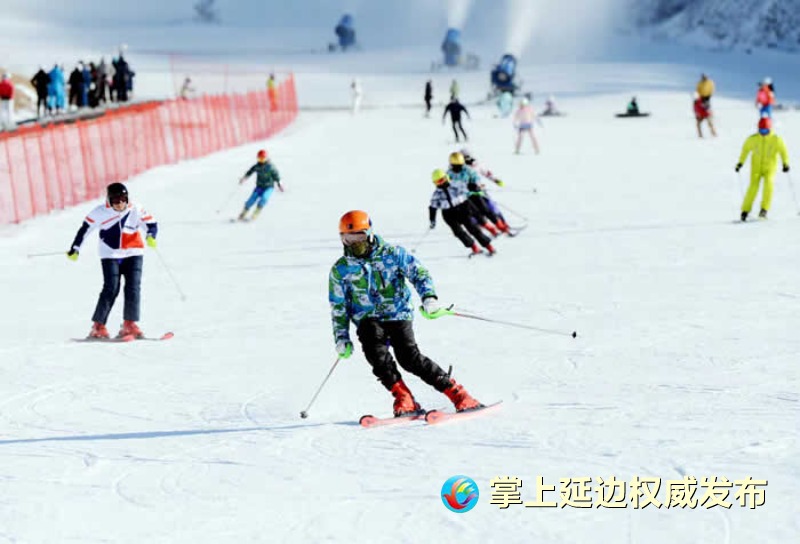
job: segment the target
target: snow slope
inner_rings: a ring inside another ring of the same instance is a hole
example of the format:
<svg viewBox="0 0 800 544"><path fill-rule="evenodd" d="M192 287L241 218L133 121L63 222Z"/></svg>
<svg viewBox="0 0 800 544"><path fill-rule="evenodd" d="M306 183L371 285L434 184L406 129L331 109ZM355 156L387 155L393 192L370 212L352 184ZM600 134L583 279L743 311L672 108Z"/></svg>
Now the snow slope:
<svg viewBox="0 0 800 544"><path fill-rule="evenodd" d="M530 226L520 237L497 240L497 258L466 260L464 250L442 225L424 239L416 254L432 272L441 300L489 317L580 334L577 339L453 318L415 322L420 347L484 402L504 400L503 415L439 427L414 426L365 430L354 424L362 413L389 413L392 398L376 383L361 353L340 364L304 421L299 416L334 362L327 298L327 272L341 251L336 232L339 215L351 208L369 209L378 233L410 248L426 233L430 175L456 147L448 128L416 109L376 107L419 102L429 53L409 48L336 59L327 70L324 58L276 57L297 70L301 105L347 104L346 86L353 74L364 77L366 110L355 117L344 111L307 111L280 137L149 172L129 181L131 193L160 219L159 255L147 253L142 328L151 334L173 329L177 337L166 343L91 345L68 342L87 333L101 277L92 240L75 265L62 257L28 258L27 254L65 249L93 202L0 231L0 408L0 542L651 542L789 542L800 530L793 499L798 483L798 366L797 208L787 176L779 174L769 222L735 225L743 185L733 171L742 140L754 129L755 113L750 102L751 73L761 74L763 62L784 66L791 57L707 55L688 63L682 48L642 48L635 62L624 56L591 63L521 67L531 90L558 93L568 117L544 120L541 155L513 155L510 121L497 119L491 106L475 106L466 127L473 152L508 184L492 192L515 224L527 217ZM492 506L489 480L497 476L519 476L523 500L534 500L536 476L553 485L562 477L615 477L629 481L635 476L767 478L765 506L729 509L554 509ZM251 186L237 187L236 180L265 145L285 178L287 193L276 194L257 223L230 224ZM715 102L720 138L697 140L688 98L696 73L719 66L720 95ZM438 496L444 480L458 473L474 478L482 495L474 511L461 515L447 511ZM800 136L797 112L775 117L794 160ZM446 407L446 399L411 376L407 382L425 407ZM470 102L484 96L487 74L465 75L461 91ZM652 118L613 120L632 92ZM400 61L395 71L373 69L380 57ZM786 90L799 84L792 73L775 73ZM434 89L440 99L451 75L439 74ZM166 266L189 297L182 303ZM119 324L122 308L115 308L109 325Z"/></svg>

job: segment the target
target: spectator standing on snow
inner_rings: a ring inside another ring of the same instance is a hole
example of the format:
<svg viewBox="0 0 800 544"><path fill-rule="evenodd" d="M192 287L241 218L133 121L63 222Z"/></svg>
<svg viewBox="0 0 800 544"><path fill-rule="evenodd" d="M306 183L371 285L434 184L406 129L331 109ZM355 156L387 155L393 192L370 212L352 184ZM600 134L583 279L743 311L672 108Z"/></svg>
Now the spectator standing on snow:
<svg viewBox="0 0 800 544"><path fill-rule="evenodd" d="M16 128L16 124L14 118L14 86L9 73L4 73L0 79L0 129L7 130L12 130Z"/></svg>
<svg viewBox="0 0 800 544"><path fill-rule="evenodd" d="M44 70L41 65L38 70L31 80L31 83L35 89L37 94L37 117L42 118L48 111L48 89L50 82L50 76Z"/></svg>

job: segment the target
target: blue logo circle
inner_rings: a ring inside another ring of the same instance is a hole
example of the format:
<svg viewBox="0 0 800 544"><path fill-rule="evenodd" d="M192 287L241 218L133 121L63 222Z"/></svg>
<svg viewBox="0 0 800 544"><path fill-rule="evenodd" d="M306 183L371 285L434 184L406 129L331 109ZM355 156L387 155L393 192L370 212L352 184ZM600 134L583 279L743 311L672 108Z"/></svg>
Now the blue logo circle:
<svg viewBox="0 0 800 544"><path fill-rule="evenodd" d="M445 481L441 489L441 498L443 503L450 511L458 513L464 513L470 511L477 504L479 496L479 490L477 485L473 479L463 475L456 475Z"/></svg>

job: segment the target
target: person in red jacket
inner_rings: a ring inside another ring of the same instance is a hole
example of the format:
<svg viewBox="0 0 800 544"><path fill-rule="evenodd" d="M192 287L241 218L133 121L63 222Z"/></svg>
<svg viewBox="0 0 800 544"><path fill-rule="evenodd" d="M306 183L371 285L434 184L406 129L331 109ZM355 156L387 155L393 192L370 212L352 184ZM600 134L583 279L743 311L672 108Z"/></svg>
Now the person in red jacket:
<svg viewBox="0 0 800 544"><path fill-rule="evenodd" d="M14 119L13 103L14 91L14 86L9 73L4 73L0 79L0 128L7 130L17 128Z"/></svg>
<svg viewBox="0 0 800 544"><path fill-rule="evenodd" d="M710 101L704 99L696 93L694 103L694 115L695 113L697 131L700 138L703 138L702 123L705 120L708 124L711 134L715 137L717 136L713 122L713 116L710 105Z"/></svg>

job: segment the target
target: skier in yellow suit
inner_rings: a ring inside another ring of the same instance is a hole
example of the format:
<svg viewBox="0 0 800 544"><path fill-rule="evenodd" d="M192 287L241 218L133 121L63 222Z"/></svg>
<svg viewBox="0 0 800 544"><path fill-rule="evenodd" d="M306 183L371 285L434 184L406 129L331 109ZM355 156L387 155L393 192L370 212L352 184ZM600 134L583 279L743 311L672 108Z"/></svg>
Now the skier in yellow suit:
<svg viewBox="0 0 800 544"><path fill-rule="evenodd" d="M771 203L777 164L777 157L780 153L784 173L789 171L788 156L787 150L783 139L772 132L772 120L768 118L761 118L758 125L759 132L748 137L744 144L736 168L736 173L740 170L748 155L752 152L750 184L745 196L741 210L741 221L746 221L759 189L761 179L764 178L764 186L759 217L765 220Z"/></svg>

